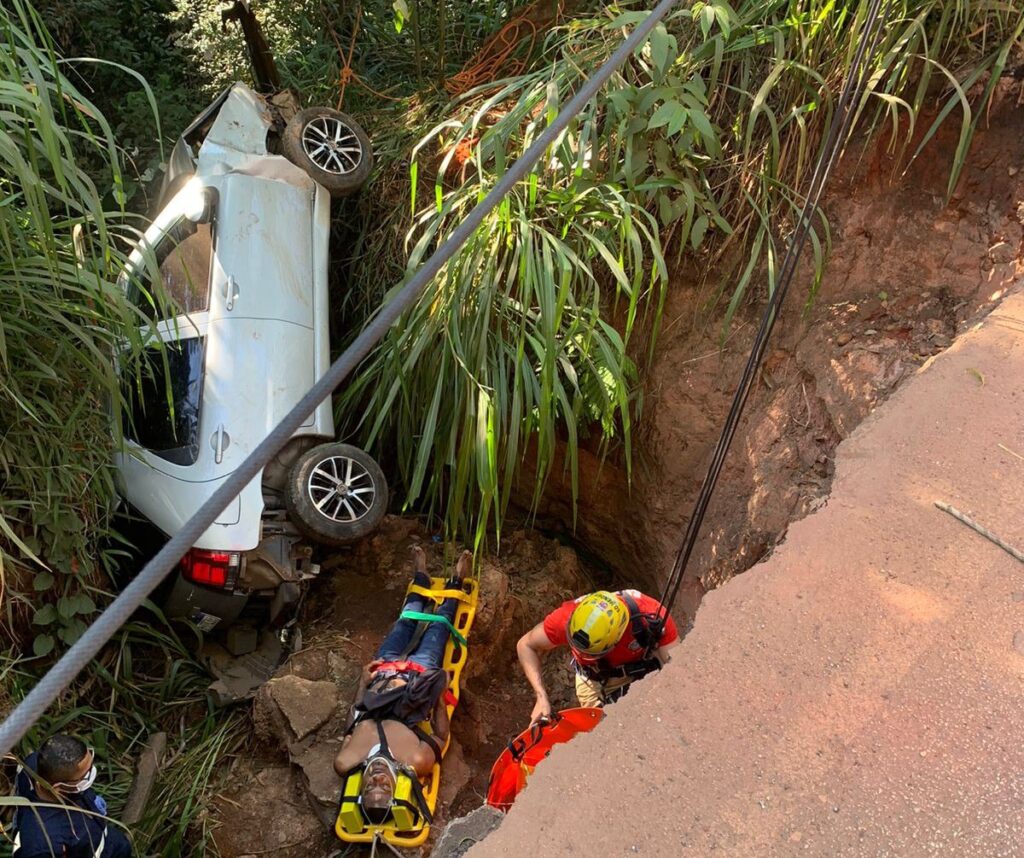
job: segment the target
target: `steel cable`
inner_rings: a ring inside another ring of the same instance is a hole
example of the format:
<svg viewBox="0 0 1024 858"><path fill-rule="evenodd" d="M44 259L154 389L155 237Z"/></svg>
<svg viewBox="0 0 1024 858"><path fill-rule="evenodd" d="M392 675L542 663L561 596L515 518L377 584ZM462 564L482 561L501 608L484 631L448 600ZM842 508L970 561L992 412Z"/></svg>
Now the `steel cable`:
<svg viewBox="0 0 1024 858"><path fill-rule="evenodd" d="M0 757L10 752L40 716L136 610L212 522L290 439L322 400L326 399L384 336L391 325L417 300L448 260L457 252L490 211L522 180L588 102L671 9L677 0L662 0L585 83L549 125L423 265L416 272L388 304L383 305L361 333L284 418L166 544L43 677L0 725Z"/></svg>
<svg viewBox="0 0 1024 858"><path fill-rule="evenodd" d="M732 442L781 307L792 280L825 186L842 146L848 135L856 103L860 100L866 75L865 58L874 55L885 25L886 15L882 11L882 0L871 0L865 19L863 36L859 44L829 125L829 130L814 170L796 228L791 236L775 288L771 294L727 417L689 520L684 538L661 596L658 614L665 619L678 593L710 501Z"/></svg>

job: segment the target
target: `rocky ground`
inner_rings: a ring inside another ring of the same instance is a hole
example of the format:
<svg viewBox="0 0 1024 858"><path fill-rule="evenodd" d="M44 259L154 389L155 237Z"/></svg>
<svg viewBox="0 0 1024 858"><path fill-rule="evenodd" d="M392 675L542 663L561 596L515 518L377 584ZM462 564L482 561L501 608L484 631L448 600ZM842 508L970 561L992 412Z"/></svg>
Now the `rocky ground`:
<svg viewBox="0 0 1024 858"><path fill-rule="evenodd" d="M306 643L261 690L253 706L253 740L250 754L234 763L230 788L219 797L217 844L223 857L264 854L279 856L326 856L341 845L330 832L337 808L338 780L332 768L362 665L370 660L398 613L410 575L409 547L416 542L427 548L429 572L439 576L445 561L443 549L416 520L389 517L375 535L349 551L325 558L322 577L306 605L303 632ZM480 604L470 640L470 657L463 676L463 696L453 720L454 737L445 762L436 832L448 819L482 804L490 767L508 740L526 726L533 699L515 661L515 641L531 622L567 598L599 583L571 548L535 533L517 532L504 539L499 553L485 556L480 565ZM547 680L559 707L571 704L571 676L565 659L549 658ZM447 557L453 561L459 551L451 548Z"/></svg>

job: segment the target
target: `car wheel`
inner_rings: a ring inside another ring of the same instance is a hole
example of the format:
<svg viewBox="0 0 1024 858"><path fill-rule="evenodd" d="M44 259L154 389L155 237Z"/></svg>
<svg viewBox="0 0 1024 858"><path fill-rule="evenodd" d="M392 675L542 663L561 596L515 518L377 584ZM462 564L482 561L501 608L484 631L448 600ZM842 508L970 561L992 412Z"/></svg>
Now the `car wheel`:
<svg viewBox="0 0 1024 858"><path fill-rule="evenodd" d="M351 117L332 108L312 107L299 112L287 123L281 142L283 154L329 191L332 196L341 197L357 191L368 179L373 165L372 149L368 136Z"/></svg>
<svg viewBox="0 0 1024 858"><path fill-rule="evenodd" d="M292 467L285 491L286 506L295 524L312 539L327 545L341 545L353 542L374 530L385 514L388 503L388 488L382 471L374 459L359 448L342 443L326 443L313 448L300 456Z"/></svg>

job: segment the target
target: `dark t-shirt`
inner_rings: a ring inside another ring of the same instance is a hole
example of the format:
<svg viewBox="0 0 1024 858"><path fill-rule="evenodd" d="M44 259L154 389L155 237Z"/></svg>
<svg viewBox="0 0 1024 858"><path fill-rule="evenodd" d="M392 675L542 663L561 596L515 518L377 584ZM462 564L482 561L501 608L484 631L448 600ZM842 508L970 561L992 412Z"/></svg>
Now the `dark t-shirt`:
<svg viewBox="0 0 1024 858"><path fill-rule="evenodd" d="M18 807L15 818L16 833L13 858L131 858L133 853L129 840L122 831L101 816L106 812L106 805L92 788L82 793L66 796L63 807ZM18 770L15 787L16 794L33 802L42 802L31 776L23 769ZM37 763L37 754L32 754L25 760L25 766L34 773Z"/></svg>

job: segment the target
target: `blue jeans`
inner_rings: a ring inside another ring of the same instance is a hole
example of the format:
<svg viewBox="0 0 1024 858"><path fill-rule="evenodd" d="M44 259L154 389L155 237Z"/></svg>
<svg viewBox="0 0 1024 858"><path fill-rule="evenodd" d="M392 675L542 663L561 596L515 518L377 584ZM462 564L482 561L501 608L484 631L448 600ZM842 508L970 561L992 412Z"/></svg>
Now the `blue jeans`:
<svg viewBox="0 0 1024 858"><path fill-rule="evenodd" d="M450 634L448 626L440 622L429 622L426 629L415 650L404 658L427 668L439 668L443 661L445 648ZM415 633L418 621L400 618L393 626L377 651L377 658L386 661L394 661L401 660ZM428 601L427 597L411 592L403 605L403 611L423 612ZM435 613L446 618L450 622L454 620L458 605L458 599L445 599ZM430 583L426 576L417 574L414 579L415 583L428 588Z"/></svg>

